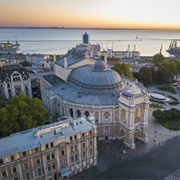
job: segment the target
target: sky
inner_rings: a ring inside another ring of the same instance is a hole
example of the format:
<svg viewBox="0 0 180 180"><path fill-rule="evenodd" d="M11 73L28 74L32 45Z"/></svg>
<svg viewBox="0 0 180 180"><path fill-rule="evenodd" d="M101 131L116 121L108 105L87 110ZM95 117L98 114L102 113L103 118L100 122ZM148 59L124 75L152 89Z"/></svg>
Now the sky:
<svg viewBox="0 0 180 180"><path fill-rule="evenodd" d="M61 27L92 28L147 28L180 29L180 0L0 0L0 26L24 26Z"/></svg>

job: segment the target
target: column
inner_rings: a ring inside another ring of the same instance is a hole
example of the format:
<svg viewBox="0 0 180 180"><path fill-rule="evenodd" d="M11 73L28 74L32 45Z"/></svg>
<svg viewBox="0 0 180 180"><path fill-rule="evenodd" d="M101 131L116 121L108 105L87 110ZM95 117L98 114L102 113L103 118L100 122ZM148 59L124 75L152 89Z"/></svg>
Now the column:
<svg viewBox="0 0 180 180"><path fill-rule="evenodd" d="M101 112L97 113L99 114L98 117L98 122L101 123L102 123L102 121Z"/></svg>
<svg viewBox="0 0 180 180"><path fill-rule="evenodd" d="M11 85L11 92L12 96L16 95L15 92L14 84L12 82Z"/></svg>
<svg viewBox="0 0 180 180"><path fill-rule="evenodd" d="M59 159L60 161L59 154L59 150L57 148L55 151L55 157L57 161L57 166L59 170L60 168L60 163Z"/></svg>
<svg viewBox="0 0 180 180"><path fill-rule="evenodd" d="M22 178L23 180L22 174L22 170L20 162L19 162L17 166L18 166L18 172L21 180Z"/></svg>
<svg viewBox="0 0 180 180"><path fill-rule="evenodd" d="M148 119L148 108L145 108L144 111L143 123L146 123Z"/></svg>
<svg viewBox="0 0 180 180"><path fill-rule="evenodd" d="M98 154L97 149L97 135L95 135L96 131L94 131L94 149L93 162L95 166L97 163L97 152Z"/></svg>
<svg viewBox="0 0 180 180"><path fill-rule="evenodd" d="M73 117L74 119L77 118L77 114L75 109L73 109Z"/></svg>
<svg viewBox="0 0 180 180"><path fill-rule="evenodd" d="M21 91L24 92L25 92L25 89L23 81L21 81Z"/></svg>
<svg viewBox="0 0 180 180"><path fill-rule="evenodd" d="M101 112L101 123L104 123L104 112Z"/></svg>
<svg viewBox="0 0 180 180"><path fill-rule="evenodd" d="M69 157L70 159L70 149L69 145L66 145L67 151L67 164L68 166L70 162Z"/></svg>
<svg viewBox="0 0 180 180"><path fill-rule="evenodd" d="M126 123L127 127L129 124L128 117L128 113L130 112L126 111L125 110L126 114L125 115Z"/></svg>

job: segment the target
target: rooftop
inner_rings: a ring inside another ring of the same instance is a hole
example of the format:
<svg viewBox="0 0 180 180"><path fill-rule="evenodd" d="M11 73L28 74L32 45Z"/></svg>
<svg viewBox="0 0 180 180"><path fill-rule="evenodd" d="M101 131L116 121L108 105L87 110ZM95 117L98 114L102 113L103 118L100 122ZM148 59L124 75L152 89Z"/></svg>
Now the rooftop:
<svg viewBox="0 0 180 180"><path fill-rule="evenodd" d="M0 139L1 148L0 149L0 156L4 156L12 154L18 152L22 152L30 149L35 148L45 143L48 143L53 141L60 137L69 136L75 134L79 132L85 132L85 131L94 129L96 126L93 124L89 122L82 117L72 121L72 120L66 118L65 120L51 124L46 125L31 129L25 131L10 135L11 136L5 137ZM54 130L56 130L57 134L54 134Z"/></svg>

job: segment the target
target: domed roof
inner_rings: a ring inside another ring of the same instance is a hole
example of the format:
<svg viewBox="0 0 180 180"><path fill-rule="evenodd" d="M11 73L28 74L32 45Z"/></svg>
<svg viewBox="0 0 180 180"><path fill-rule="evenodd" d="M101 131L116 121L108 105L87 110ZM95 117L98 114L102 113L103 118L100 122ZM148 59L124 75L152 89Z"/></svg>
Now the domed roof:
<svg viewBox="0 0 180 180"><path fill-rule="evenodd" d="M95 67L88 65L76 68L72 71L70 75L68 80L81 87L87 88L90 89L95 89L108 90L112 89L113 91L119 89L117 90L122 89L123 85L123 83L119 74L113 70L109 70L105 69L105 65L101 60L97 60L95 64Z"/></svg>
<svg viewBox="0 0 180 180"><path fill-rule="evenodd" d="M95 65L95 69L102 70L104 70L106 67L104 61L103 61L99 59L100 60L96 60Z"/></svg>

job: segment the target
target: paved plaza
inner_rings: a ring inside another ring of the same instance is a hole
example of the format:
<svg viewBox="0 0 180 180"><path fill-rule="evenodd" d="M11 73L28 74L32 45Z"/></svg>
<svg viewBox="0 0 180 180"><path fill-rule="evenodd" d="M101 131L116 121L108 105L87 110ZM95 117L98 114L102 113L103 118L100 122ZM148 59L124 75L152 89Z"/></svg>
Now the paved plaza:
<svg viewBox="0 0 180 180"><path fill-rule="evenodd" d="M98 162L97 166L93 167L75 175L69 179L130 179L143 179L149 179L153 178L157 179L161 179L170 175L176 172L180 168L180 164L176 162L180 160L180 152L179 154L180 146L180 131L175 131L169 130L163 127L156 121L152 115L154 108L149 108L149 122L148 133L149 143L145 144L137 140L135 141L136 147L135 149L130 149L124 146L123 141L116 140L112 141L109 140L107 141L98 142ZM146 89L150 92L160 92L169 95L173 96L180 100L179 94L166 93L166 92L158 90L156 87L150 87ZM172 106L168 105L163 108L166 109L176 108L180 110L180 105Z"/></svg>

